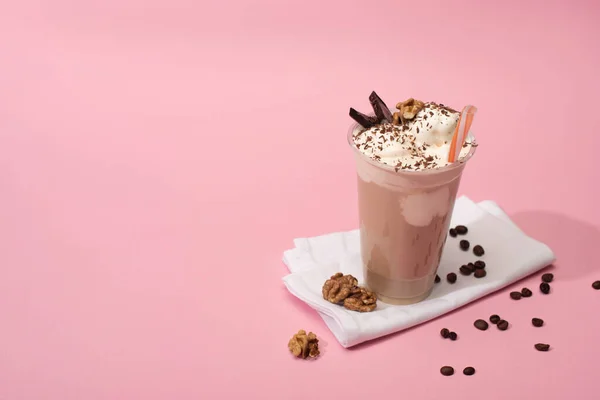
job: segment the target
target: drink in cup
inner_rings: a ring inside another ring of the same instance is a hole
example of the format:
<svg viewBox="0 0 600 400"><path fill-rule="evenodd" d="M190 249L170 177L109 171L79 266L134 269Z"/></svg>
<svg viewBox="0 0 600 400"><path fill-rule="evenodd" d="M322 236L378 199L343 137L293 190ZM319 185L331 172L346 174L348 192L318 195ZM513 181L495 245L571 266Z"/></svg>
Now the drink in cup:
<svg viewBox="0 0 600 400"><path fill-rule="evenodd" d="M472 136L467 135L475 108L468 106L460 112L441 104L410 99L396 104L396 110L390 110L374 91L370 97L375 115L366 115L350 108L350 115L356 122L348 132L348 141L354 153L357 172L361 253L365 283L384 302L392 304L409 304L421 301L431 293L445 242L462 173L467 162L475 152L476 145Z"/></svg>

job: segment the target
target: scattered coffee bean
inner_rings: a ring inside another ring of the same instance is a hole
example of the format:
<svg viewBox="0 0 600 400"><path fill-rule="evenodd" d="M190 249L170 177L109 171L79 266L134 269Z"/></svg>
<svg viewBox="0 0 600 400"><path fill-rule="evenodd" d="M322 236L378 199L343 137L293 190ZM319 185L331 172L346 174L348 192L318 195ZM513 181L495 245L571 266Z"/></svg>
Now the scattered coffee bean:
<svg viewBox="0 0 600 400"><path fill-rule="evenodd" d="M470 245L469 241L467 240L461 240L459 244L460 248L465 251L467 251L469 249Z"/></svg>
<svg viewBox="0 0 600 400"><path fill-rule="evenodd" d="M467 276L472 274L474 269L470 267L467 265L462 265L459 270L461 274Z"/></svg>
<svg viewBox="0 0 600 400"><path fill-rule="evenodd" d="M544 273L541 278L543 282L549 283L553 281L553 277L554 277L552 273Z"/></svg>
<svg viewBox="0 0 600 400"><path fill-rule="evenodd" d="M436 274L435 279L435 283L439 283L441 280L441 279L438 274Z"/></svg>
<svg viewBox="0 0 600 400"><path fill-rule="evenodd" d="M542 319L538 318L532 318L532 322L533 326L538 327L539 327L543 326L544 322Z"/></svg>
<svg viewBox="0 0 600 400"><path fill-rule="evenodd" d="M500 320L497 324L497 328L502 331L504 331L508 329L509 325L508 321L504 320Z"/></svg>
<svg viewBox="0 0 600 400"><path fill-rule="evenodd" d="M532 291L530 289L526 288L522 288L521 292L521 296L527 298L532 296Z"/></svg>
<svg viewBox="0 0 600 400"><path fill-rule="evenodd" d="M592 283L592 287L596 290L600 290L600 281L596 281Z"/></svg>
<svg viewBox="0 0 600 400"><path fill-rule="evenodd" d="M514 291L512 292L510 292L510 297L515 300L520 300L522 296L520 292Z"/></svg>
<svg viewBox="0 0 600 400"><path fill-rule="evenodd" d="M475 373L475 369L472 367L465 367L463 371L464 375L470 376L474 374Z"/></svg>
<svg viewBox="0 0 600 400"><path fill-rule="evenodd" d="M447 338L449 337L450 331L446 328L442 328L444 329L441 329L440 333L442 337L446 339Z"/></svg>
<svg viewBox="0 0 600 400"><path fill-rule="evenodd" d="M468 230L468 229L466 226L462 225L457 225L455 228L457 234L462 235L463 235L467 234Z"/></svg>
<svg viewBox="0 0 600 400"><path fill-rule="evenodd" d="M482 246L481 245L477 245L473 247L473 252L475 255L480 257L480 256L484 255L485 252Z"/></svg>
<svg viewBox="0 0 600 400"><path fill-rule="evenodd" d="M489 326L487 322L485 320L481 319L478 319L474 322L474 326L478 329L483 331L487 330Z"/></svg>
<svg viewBox="0 0 600 400"><path fill-rule="evenodd" d="M449 235L452 237L456 237L457 235L457 233L455 229L453 228L452 227L449 231Z"/></svg>
<svg viewBox="0 0 600 400"><path fill-rule="evenodd" d="M441 374L445 376L450 376L454 374L454 370L453 367L449 366L443 366L440 370Z"/></svg>
<svg viewBox="0 0 600 400"><path fill-rule="evenodd" d="M448 273L446 277L447 281L452 284L454 284L455 283L457 279L457 275L454 273Z"/></svg>
<svg viewBox="0 0 600 400"><path fill-rule="evenodd" d="M536 350L540 351L544 351L544 352L549 350L550 346L549 344L539 343L538 342L535 346Z"/></svg>
<svg viewBox="0 0 600 400"><path fill-rule="evenodd" d="M492 324L497 324L501 319L499 315L493 314L495 315L491 315L489 319Z"/></svg>
<svg viewBox="0 0 600 400"><path fill-rule="evenodd" d="M474 273L475 278L482 278L486 276L487 274L486 270L484 269L476 269Z"/></svg>
<svg viewBox="0 0 600 400"><path fill-rule="evenodd" d="M457 340L457 336L456 332L452 332L454 331L450 332L448 338L449 336L449 339L453 341Z"/></svg>
<svg viewBox="0 0 600 400"><path fill-rule="evenodd" d="M544 282L543 281L540 285L540 291L544 294L549 294L550 290L550 285L548 283Z"/></svg>
<svg viewBox="0 0 600 400"><path fill-rule="evenodd" d="M474 267L477 269L484 269L486 266L485 262L480 260L479 260L474 263Z"/></svg>

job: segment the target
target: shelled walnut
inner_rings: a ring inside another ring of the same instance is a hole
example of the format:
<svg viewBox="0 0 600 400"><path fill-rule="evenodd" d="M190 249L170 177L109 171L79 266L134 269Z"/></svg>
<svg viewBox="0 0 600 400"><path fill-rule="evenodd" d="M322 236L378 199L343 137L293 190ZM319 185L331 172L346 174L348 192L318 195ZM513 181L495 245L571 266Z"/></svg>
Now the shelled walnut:
<svg viewBox="0 0 600 400"><path fill-rule="evenodd" d="M373 311L376 307L377 295L373 292L369 291L364 288L360 288L360 292L351 295L344 300L344 307L351 310L355 311L364 312L368 312Z"/></svg>
<svg viewBox="0 0 600 400"><path fill-rule="evenodd" d="M305 359L309 357L313 358L317 357L320 353L318 346L318 338L314 333L310 332L307 334L305 330L300 330L288 341L288 347L291 353L296 357Z"/></svg>
<svg viewBox="0 0 600 400"><path fill-rule="evenodd" d="M337 273L326 281L322 289L323 298L332 303L337 304L341 303L349 296L357 292L357 288L358 280L351 275L345 275L341 273Z"/></svg>
<svg viewBox="0 0 600 400"><path fill-rule="evenodd" d="M403 124L406 120L412 120L420 110L424 107L424 102L410 98L403 102L397 103L396 107L399 111L399 116L394 119L396 122L399 117Z"/></svg>
<svg viewBox="0 0 600 400"><path fill-rule="evenodd" d="M345 275L342 273L337 273L325 282L322 289L323 298L332 303L342 305L346 308L353 311L366 312L373 311L376 307L377 298L375 294L365 288L358 286L358 280L351 275Z"/></svg>

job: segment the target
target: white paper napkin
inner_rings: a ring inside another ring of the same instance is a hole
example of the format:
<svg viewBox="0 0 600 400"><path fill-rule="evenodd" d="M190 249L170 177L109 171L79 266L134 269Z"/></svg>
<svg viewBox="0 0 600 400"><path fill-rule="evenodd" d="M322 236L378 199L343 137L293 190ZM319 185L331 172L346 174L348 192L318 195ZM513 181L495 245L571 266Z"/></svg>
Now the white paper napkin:
<svg viewBox="0 0 600 400"><path fill-rule="evenodd" d="M487 276L481 279L460 276L455 284L450 285L444 279L436 285L429 298L417 304L401 306L389 305L379 301L375 311L361 314L323 300L321 291L323 283L336 272L354 275L363 284L359 231L338 232L311 238L294 239L295 248L285 251L283 259L291 273L283 278L284 284L291 293L319 312L325 322L342 346L349 347L420 324L489 294L541 269L555 261L555 255L548 246L528 236L517 227L497 204L491 201L484 201L477 204L464 196L457 199L450 225L464 224L468 226L469 232L467 236L473 244L481 244L486 251L482 258L486 263ZM475 260L471 252L460 251L457 238L448 238L445 247L438 274L443 278L449 272L456 272L459 266Z"/></svg>

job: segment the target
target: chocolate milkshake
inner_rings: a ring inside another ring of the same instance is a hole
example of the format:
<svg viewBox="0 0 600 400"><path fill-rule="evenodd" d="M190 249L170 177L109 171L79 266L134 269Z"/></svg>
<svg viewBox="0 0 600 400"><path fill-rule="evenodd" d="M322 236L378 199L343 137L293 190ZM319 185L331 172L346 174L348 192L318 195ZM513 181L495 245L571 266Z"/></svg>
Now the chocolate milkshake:
<svg viewBox="0 0 600 400"><path fill-rule="evenodd" d="M432 102L423 102L411 99L397 104L396 111L390 110L373 91L370 100L376 115L364 115L351 108L350 116L358 123L352 126L348 134L348 142L354 151L357 171L361 250L366 285L383 301L392 304L411 304L425 299L431 292L445 242L462 172L466 162L474 153L476 146L473 136L468 135L456 161L450 163L449 154L453 135L459 122L460 112L443 105Z"/></svg>

